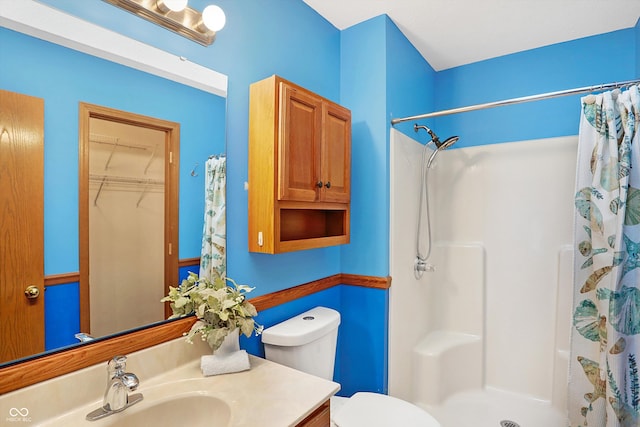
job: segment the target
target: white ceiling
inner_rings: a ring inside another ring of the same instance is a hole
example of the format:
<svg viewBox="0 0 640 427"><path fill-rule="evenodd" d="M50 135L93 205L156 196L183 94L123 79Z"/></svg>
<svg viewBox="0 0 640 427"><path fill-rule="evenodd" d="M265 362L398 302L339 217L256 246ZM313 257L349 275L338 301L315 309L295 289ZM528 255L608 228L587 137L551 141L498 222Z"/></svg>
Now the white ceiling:
<svg viewBox="0 0 640 427"><path fill-rule="evenodd" d="M640 16L640 0L303 0L340 30L344 29L379 15L387 14L436 71L503 55L616 30L634 27Z"/></svg>

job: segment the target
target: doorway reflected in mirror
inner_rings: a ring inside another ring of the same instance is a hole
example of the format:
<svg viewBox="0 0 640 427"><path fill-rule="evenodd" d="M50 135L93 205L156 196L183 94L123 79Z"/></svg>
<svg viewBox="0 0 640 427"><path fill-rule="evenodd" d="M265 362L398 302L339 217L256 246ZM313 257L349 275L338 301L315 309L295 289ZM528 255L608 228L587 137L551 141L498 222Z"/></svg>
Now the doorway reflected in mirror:
<svg viewBox="0 0 640 427"><path fill-rule="evenodd" d="M164 319L164 309L162 304L140 304L141 301L158 301L164 295L165 168L165 131L158 130L100 118L90 118L88 151L89 157L89 225L89 259L90 331L85 331L93 337L98 337L156 322Z"/></svg>
<svg viewBox="0 0 640 427"><path fill-rule="evenodd" d="M171 286L178 282L178 189L180 125L173 122L81 102L79 131L80 137L79 199L80 257L80 313L81 331L95 337L130 329L161 320L168 309L158 302Z"/></svg>

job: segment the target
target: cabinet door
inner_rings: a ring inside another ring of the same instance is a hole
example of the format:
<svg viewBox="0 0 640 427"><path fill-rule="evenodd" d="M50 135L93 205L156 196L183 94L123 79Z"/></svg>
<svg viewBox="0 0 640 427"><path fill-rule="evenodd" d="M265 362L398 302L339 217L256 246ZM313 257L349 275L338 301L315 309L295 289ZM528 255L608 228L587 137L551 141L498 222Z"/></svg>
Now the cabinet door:
<svg viewBox="0 0 640 427"><path fill-rule="evenodd" d="M325 103L323 113L324 129L321 168L321 175L324 187L321 193L321 201L347 203L350 199L351 130L351 118L350 111L338 104Z"/></svg>
<svg viewBox="0 0 640 427"><path fill-rule="evenodd" d="M295 427L328 427L331 425L330 414L330 401L325 401L322 405L306 418Z"/></svg>
<svg viewBox="0 0 640 427"><path fill-rule="evenodd" d="M320 179L322 104L320 99L308 93L296 89L281 82L280 95L279 157L278 169L279 181L279 187L278 196L279 200L315 201L317 197Z"/></svg>

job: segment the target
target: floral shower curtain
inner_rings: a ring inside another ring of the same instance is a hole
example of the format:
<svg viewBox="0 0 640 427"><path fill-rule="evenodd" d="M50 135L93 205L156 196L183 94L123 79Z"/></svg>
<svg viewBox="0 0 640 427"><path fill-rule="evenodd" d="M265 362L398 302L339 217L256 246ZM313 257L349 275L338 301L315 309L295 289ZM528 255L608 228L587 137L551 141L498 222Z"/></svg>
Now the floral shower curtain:
<svg viewBox="0 0 640 427"><path fill-rule="evenodd" d="M640 381L638 367L640 360L640 164L639 136L640 96L636 85L623 92L617 91L583 97L579 137L575 205L574 299L571 345L569 391L569 426L610 427L614 426L633 427L640 426Z"/></svg>
<svg viewBox="0 0 640 427"><path fill-rule="evenodd" d="M206 164L205 189L205 207L200 269L199 275L210 279L226 277L226 178L226 160L224 156L209 158Z"/></svg>

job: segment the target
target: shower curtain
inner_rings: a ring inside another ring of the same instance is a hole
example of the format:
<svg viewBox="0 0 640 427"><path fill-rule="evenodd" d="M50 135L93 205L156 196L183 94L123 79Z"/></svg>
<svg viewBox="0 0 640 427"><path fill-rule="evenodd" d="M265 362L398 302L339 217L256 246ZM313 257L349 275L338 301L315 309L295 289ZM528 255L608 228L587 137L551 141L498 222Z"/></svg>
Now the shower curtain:
<svg viewBox="0 0 640 427"><path fill-rule="evenodd" d="M568 405L570 426L608 427L612 426L635 427L640 425L640 380L638 372L640 361L640 159L638 130L640 113L640 98L637 85L623 92L617 91L583 97L579 137L575 205L574 293Z"/></svg>
<svg viewBox="0 0 640 427"><path fill-rule="evenodd" d="M205 205L200 270L199 276L211 279L226 277L226 191L226 160L224 156L209 158L206 163L205 188Z"/></svg>

